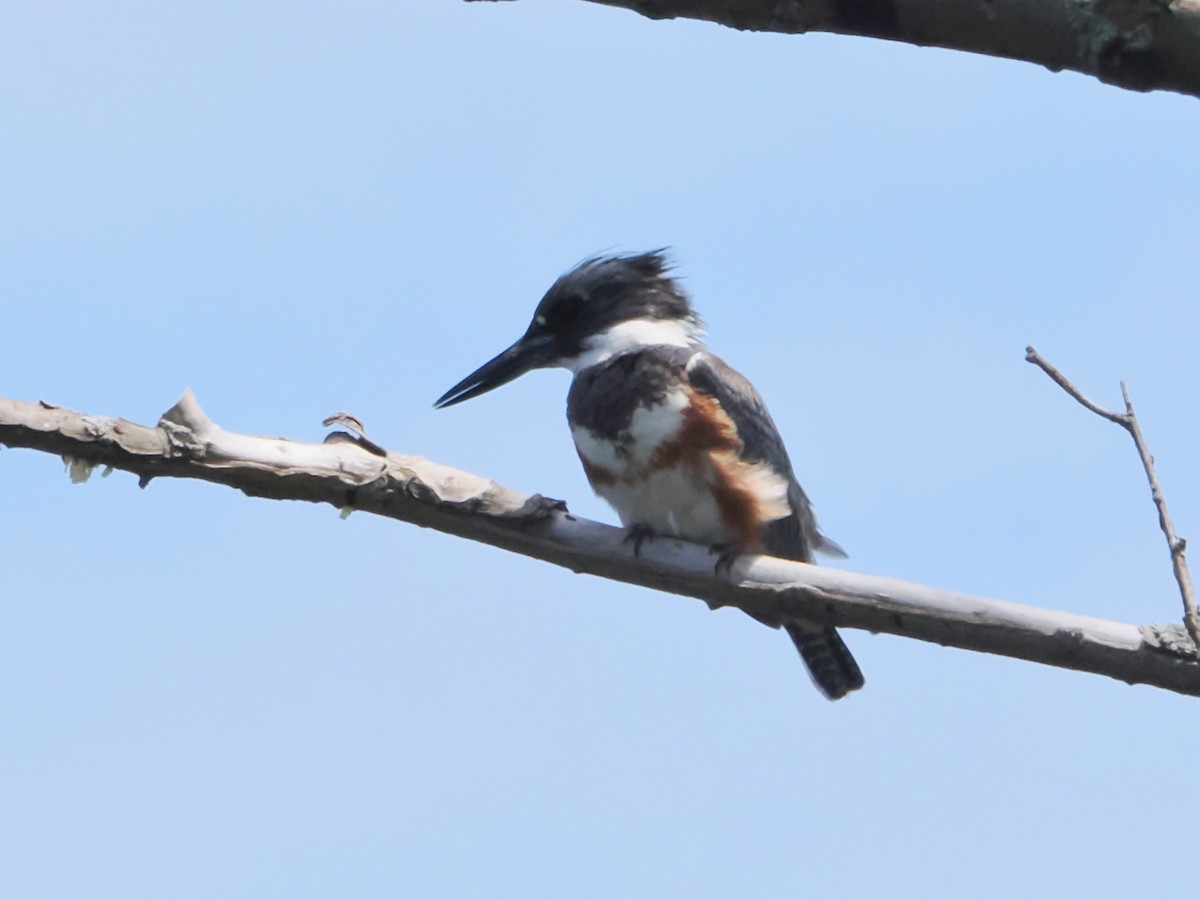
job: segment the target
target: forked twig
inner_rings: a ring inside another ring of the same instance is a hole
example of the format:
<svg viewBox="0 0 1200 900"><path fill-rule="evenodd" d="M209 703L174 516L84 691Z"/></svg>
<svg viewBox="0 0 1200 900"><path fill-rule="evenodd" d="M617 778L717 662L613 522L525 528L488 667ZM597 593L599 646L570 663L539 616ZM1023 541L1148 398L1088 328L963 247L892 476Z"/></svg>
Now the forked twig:
<svg viewBox="0 0 1200 900"><path fill-rule="evenodd" d="M1090 411L1124 428L1132 437L1143 465L1157 510L1160 527L1166 538L1171 555L1174 574L1180 590L1184 609L1184 624L1194 644L1200 650L1200 616L1186 559L1186 540L1177 535L1167 509L1166 501L1156 475L1154 460L1145 442L1125 382L1120 383L1125 406L1124 414L1105 409L1087 398L1059 371L1031 347L1026 347L1026 360L1036 365L1071 396Z"/></svg>

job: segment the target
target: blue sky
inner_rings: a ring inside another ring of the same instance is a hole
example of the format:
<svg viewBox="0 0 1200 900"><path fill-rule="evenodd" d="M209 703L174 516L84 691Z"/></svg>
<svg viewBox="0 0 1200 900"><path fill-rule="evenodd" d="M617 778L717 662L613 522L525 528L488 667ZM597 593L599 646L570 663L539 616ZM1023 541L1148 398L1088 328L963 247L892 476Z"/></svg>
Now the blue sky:
<svg viewBox="0 0 1200 900"><path fill-rule="evenodd" d="M433 398L522 332L535 303L558 273L596 251L670 246L720 353L755 381L770 404L826 530L849 550L848 567L978 594L1134 622L1177 620L1179 602L1138 461L1125 434L1080 409L1022 358L1031 343L1097 400L1115 406L1128 380L1182 534L1199 532L1195 280L1200 115L1194 98L1130 92L1012 62L842 37L755 35L575 3L408 3L151 5L10 2L0 13L1 395L152 423L190 386L215 422L238 431L320 441L324 415L351 409L382 444L567 500L576 513L615 522L580 473L563 419L567 374L541 371L473 403L435 413ZM18 897L471 897L1118 896L1142 889L1151 866L1184 852L1195 822L1176 795L1200 737L1197 701L1083 675L856 631L847 634L869 684L849 701L829 705L811 689L787 639L733 612L585 577L403 524L296 504L259 501L213 485L161 479L142 492L125 473L74 487L55 458L1 450L3 601L0 605L0 884Z"/></svg>

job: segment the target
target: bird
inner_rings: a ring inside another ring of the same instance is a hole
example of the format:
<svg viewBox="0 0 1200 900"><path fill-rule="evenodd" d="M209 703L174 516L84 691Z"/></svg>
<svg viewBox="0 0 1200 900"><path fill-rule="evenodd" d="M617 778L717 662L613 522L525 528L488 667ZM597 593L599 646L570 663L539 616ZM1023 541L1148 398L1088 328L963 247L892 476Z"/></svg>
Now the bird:
<svg viewBox="0 0 1200 900"><path fill-rule="evenodd" d="M567 400L567 419L579 459L593 491L615 509L637 554L646 539L671 537L707 545L728 562L741 553L760 553L812 564L815 552L844 557L842 549L820 531L809 500L796 478L784 442L762 398L750 382L705 346L705 328L663 249L646 252L592 256L558 278L540 300L527 330L516 342L445 392L433 406L443 409L487 393L535 369L559 367L574 373ZM783 623L819 691L832 701L864 687L864 675L836 629L822 623L790 621Z"/></svg>

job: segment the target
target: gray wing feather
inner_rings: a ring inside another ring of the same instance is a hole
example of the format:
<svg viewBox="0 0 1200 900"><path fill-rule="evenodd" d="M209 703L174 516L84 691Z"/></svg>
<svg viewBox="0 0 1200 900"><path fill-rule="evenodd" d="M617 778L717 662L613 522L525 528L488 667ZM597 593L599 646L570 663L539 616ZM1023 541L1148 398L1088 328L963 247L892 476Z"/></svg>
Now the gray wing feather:
<svg viewBox="0 0 1200 900"><path fill-rule="evenodd" d="M768 524L764 536L764 547L770 555L811 563L814 551L844 556L841 547L820 533L810 502L794 475L783 441L762 399L749 381L713 354L703 350L694 354L687 363L687 373L694 388L715 398L736 427L743 442L745 459L767 463L788 480L791 514ZM789 622L784 626L805 663L813 682L828 699L837 700L863 687L865 680L854 658L835 628L814 623Z"/></svg>
<svg viewBox="0 0 1200 900"><path fill-rule="evenodd" d="M845 556L840 547L820 533L809 499L796 479L782 438L760 395L746 378L712 353L702 350L693 354L686 367L691 384L698 390L715 398L734 424L744 445L744 457L751 461L764 461L789 481L788 497L793 513L769 524L764 535L764 547L771 555L811 563L814 551Z"/></svg>

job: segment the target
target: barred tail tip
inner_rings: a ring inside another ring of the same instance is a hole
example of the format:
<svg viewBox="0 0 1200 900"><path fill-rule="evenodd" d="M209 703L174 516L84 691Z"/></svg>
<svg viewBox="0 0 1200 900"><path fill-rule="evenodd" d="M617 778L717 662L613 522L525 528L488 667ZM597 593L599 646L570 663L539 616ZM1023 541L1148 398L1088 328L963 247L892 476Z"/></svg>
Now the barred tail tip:
<svg viewBox="0 0 1200 900"><path fill-rule="evenodd" d="M835 628L816 625L786 625L786 629L806 666L815 686L830 700L837 700L863 687L865 680L852 654Z"/></svg>

